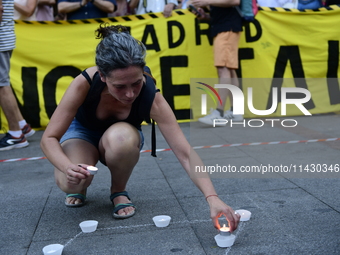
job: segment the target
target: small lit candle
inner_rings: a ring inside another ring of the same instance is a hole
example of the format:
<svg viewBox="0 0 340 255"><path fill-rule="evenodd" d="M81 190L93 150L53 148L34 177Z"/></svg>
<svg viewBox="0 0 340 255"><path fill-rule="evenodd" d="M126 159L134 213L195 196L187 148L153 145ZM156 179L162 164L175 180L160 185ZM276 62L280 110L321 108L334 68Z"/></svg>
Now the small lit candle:
<svg viewBox="0 0 340 255"><path fill-rule="evenodd" d="M222 225L224 226L220 228L220 235L225 236L227 236L231 234L230 232L230 228L225 226L227 225L225 224Z"/></svg>
<svg viewBox="0 0 340 255"><path fill-rule="evenodd" d="M230 228L223 224L223 227L220 228L220 234L219 234L215 236L215 240L218 246L221 247L231 247L234 243L236 236L231 234L230 232Z"/></svg>

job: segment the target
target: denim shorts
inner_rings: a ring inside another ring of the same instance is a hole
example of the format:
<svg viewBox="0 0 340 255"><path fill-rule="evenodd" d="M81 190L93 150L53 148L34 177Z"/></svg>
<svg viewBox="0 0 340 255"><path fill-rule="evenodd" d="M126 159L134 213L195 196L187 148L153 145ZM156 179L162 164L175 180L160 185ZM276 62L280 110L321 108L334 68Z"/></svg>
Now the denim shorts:
<svg viewBox="0 0 340 255"><path fill-rule="evenodd" d="M96 147L98 150L99 142L103 134L103 132L94 131L87 128L83 126L80 122L75 119L74 118L71 124L66 132L62 137L60 141L60 143L62 143L67 140L72 139L81 139L86 141L90 143ZM140 142L141 140L140 146L140 150L142 150L144 143L144 137L142 131L138 130L140 135Z"/></svg>

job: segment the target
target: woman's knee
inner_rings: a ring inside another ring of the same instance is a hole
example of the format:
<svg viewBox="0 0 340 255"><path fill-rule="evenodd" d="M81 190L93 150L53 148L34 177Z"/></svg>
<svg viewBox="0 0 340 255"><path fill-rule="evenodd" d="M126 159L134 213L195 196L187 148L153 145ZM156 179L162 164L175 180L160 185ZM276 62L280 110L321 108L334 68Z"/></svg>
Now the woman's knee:
<svg viewBox="0 0 340 255"><path fill-rule="evenodd" d="M140 142L140 135L138 130L134 127L127 123L121 122L113 125L106 131L101 139L100 143L100 147L106 151L107 150L123 152L126 151L133 151L135 150L139 152Z"/></svg>

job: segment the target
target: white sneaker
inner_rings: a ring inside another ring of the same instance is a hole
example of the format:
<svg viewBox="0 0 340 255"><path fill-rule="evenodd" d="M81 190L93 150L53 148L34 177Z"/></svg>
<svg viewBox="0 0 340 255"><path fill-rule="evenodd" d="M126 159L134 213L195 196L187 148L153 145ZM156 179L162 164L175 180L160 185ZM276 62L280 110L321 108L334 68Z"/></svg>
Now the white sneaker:
<svg viewBox="0 0 340 255"><path fill-rule="evenodd" d="M243 121L243 115L239 115L233 114L233 112L229 110L228 110L224 112L224 118L228 120L231 120L235 122Z"/></svg>
<svg viewBox="0 0 340 255"><path fill-rule="evenodd" d="M226 126L227 121L225 121L225 118L221 116L219 111L215 109L214 111L212 108L210 114L205 116L198 119L199 122L209 125L214 126Z"/></svg>

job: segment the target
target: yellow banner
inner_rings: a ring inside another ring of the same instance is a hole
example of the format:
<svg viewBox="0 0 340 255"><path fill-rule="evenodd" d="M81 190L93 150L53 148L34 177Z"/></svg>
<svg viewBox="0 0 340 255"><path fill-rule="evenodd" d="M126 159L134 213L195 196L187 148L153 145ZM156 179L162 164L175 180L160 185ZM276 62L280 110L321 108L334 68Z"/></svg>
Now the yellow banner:
<svg viewBox="0 0 340 255"><path fill-rule="evenodd" d="M240 44L240 67L239 74L243 79L241 80L242 88L246 99L248 95L248 88L253 88L253 96L254 105L258 109L264 110L270 108L273 95L272 89L277 87L279 92L278 97L280 103L281 87L300 87L311 91L311 100L303 106L313 114L335 112L340 110L340 102L339 79L340 74L339 61L339 54L340 28L333 26L340 21L340 9L337 5L330 8L321 8L315 11L311 10L301 11L293 10L263 8L256 17L256 21L246 26ZM300 109L294 106L288 106L287 115L292 116L303 115ZM252 113L245 104L245 117L260 117ZM282 116L279 110L268 116ZM257 78L273 78L271 79L259 79Z"/></svg>
<svg viewBox="0 0 340 255"><path fill-rule="evenodd" d="M132 35L143 42L147 48L147 63L157 81L157 85L173 109L180 122L190 120L190 78L217 78L217 73L213 64L212 41L209 37L209 26L207 22L198 22L194 15L185 10L174 11L172 18L164 18L161 13L103 19L50 22L30 22L16 21L17 44L11 59L11 83L18 99L21 110L26 120L35 128L44 128L70 82L84 69L94 65L95 49L98 42L94 32L102 21L113 24L119 24L130 27ZM340 30L335 24L340 24L340 9L336 6L331 10L321 9L317 12L298 13L294 12L265 10L259 12L254 22L245 25L241 40L239 53L240 63L239 76L246 79L240 81L246 98L248 87L252 86L251 78L313 78L320 77L339 78L339 52ZM338 78L330 83L314 84L305 83L312 96L314 108L309 110L313 113L335 112L340 110L340 95ZM258 108L265 109L273 84L257 85L253 92L253 97L260 102ZM288 110L288 115L302 115L299 110ZM7 128L6 120L1 112L1 127ZM255 117L245 106L245 117ZM195 112L193 115L196 120L198 116ZM279 112L272 115L279 117Z"/></svg>

